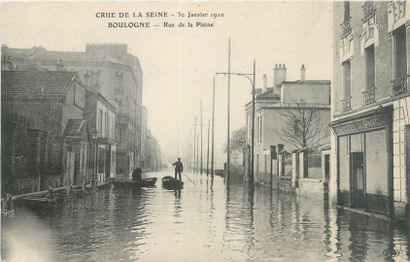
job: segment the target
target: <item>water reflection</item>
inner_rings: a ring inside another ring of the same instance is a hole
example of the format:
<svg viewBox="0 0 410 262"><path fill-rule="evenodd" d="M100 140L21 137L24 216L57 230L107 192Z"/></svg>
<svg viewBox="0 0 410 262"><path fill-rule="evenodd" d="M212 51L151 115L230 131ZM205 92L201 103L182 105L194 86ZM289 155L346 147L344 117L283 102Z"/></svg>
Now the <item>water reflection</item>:
<svg viewBox="0 0 410 262"><path fill-rule="evenodd" d="M2 219L2 259L21 261L21 254L28 254L42 261L68 260L143 261L193 261L241 261L245 260L266 261L408 261L410 256L409 245L409 232L406 227L383 220L333 208L322 198L314 198L272 191L264 187L258 187L253 190L243 184L232 184L227 186L221 178L208 176L196 176L187 174L192 181L187 180L182 190L166 190L161 187L132 190L121 190L113 189L99 192L94 195L72 197L62 209L43 212L18 209L15 219ZM152 174L161 177L168 174Z"/></svg>

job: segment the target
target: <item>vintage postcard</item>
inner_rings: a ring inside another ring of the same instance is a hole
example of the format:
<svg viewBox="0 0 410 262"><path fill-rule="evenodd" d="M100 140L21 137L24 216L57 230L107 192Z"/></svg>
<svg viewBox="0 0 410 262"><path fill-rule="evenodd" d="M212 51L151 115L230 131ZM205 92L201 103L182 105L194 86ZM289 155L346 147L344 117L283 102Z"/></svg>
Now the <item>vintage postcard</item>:
<svg viewBox="0 0 410 262"><path fill-rule="evenodd" d="M410 1L168 1L67 1L4 1L0 6L1 74L1 261L410 261L410 5Z"/></svg>

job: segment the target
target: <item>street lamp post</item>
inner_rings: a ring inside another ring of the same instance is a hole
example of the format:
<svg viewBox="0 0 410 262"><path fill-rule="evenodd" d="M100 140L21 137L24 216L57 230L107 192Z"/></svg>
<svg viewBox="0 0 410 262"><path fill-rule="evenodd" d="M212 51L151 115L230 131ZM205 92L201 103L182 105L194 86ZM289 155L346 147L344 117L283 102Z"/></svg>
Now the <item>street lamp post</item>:
<svg viewBox="0 0 410 262"><path fill-rule="evenodd" d="M93 142L93 152L94 150L93 159L93 173L91 177L91 187L93 192L95 191L96 187L97 168L97 145L98 131L95 129L92 130L91 134Z"/></svg>
<svg viewBox="0 0 410 262"><path fill-rule="evenodd" d="M245 77L250 81L252 89L252 121L251 126L252 124L251 137L251 170L249 178L249 182L252 186L254 182L254 148L255 126L255 93L256 71L256 63L254 59L253 64L253 73L246 73L224 72L217 72L216 75L234 75L241 76Z"/></svg>

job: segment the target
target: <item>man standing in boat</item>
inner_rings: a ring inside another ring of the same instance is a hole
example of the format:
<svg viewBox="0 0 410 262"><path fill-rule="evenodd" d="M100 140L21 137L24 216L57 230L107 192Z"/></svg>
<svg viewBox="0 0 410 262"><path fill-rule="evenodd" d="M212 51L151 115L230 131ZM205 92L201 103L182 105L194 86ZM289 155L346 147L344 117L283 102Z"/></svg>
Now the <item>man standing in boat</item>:
<svg viewBox="0 0 410 262"><path fill-rule="evenodd" d="M175 179L177 179L177 174L179 174L179 180L182 181L181 174L183 171L183 164L180 160L182 159L180 158L178 158L178 161L177 161L171 165L174 165L175 167Z"/></svg>
<svg viewBox="0 0 410 262"><path fill-rule="evenodd" d="M135 181L142 181L142 169L139 167L137 167L137 169L136 167L132 173L132 180Z"/></svg>

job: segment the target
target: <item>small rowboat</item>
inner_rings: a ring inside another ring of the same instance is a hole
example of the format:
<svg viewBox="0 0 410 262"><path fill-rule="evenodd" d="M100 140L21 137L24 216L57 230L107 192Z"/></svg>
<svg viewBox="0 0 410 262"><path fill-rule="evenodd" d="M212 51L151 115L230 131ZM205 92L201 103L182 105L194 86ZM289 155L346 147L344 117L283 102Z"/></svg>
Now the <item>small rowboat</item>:
<svg viewBox="0 0 410 262"><path fill-rule="evenodd" d="M151 187L155 186L157 179L156 177L152 178L149 178L143 179L140 181L112 181L113 184L115 188L130 188L147 187Z"/></svg>
<svg viewBox="0 0 410 262"><path fill-rule="evenodd" d="M31 196L23 197L16 202L21 203L26 206L30 208L39 209L51 209L55 208L60 207L63 205L65 200L63 195L61 194L56 194L52 196L44 196L40 195L36 196Z"/></svg>
<svg viewBox="0 0 410 262"><path fill-rule="evenodd" d="M174 178L170 176L166 176L162 178L162 184L164 188L169 189L182 189L184 182L181 181Z"/></svg>

